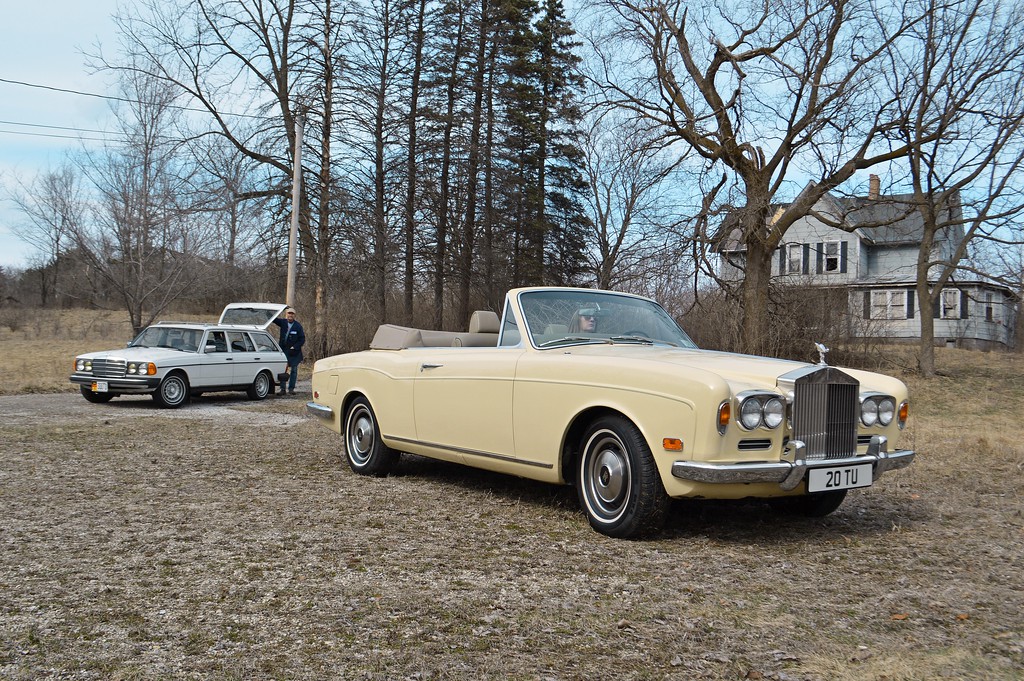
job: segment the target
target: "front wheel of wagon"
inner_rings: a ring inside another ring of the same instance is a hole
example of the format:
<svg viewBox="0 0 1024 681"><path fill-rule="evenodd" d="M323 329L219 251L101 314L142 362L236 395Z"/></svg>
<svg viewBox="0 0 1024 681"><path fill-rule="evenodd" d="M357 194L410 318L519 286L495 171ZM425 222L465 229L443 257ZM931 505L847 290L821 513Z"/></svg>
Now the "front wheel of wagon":
<svg viewBox="0 0 1024 681"><path fill-rule="evenodd" d="M657 533L665 524L669 503L650 449L639 430L633 423L619 416L606 416L595 421L584 434L576 472L576 484L580 502L592 527L600 533L616 538L635 538Z"/></svg>
<svg viewBox="0 0 1024 681"><path fill-rule="evenodd" d="M363 397L359 397L351 404L346 413L343 432L344 445L349 466L356 473L380 477L386 476L393 469L399 458L399 453L384 444L381 439L377 419L368 401Z"/></svg>
<svg viewBox="0 0 1024 681"><path fill-rule="evenodd" d="M176 372L168 375L164 378L153 395L154 400L160 407L172 409L180 407L187 402L190 396L188 378L182 373Z"/></svg>

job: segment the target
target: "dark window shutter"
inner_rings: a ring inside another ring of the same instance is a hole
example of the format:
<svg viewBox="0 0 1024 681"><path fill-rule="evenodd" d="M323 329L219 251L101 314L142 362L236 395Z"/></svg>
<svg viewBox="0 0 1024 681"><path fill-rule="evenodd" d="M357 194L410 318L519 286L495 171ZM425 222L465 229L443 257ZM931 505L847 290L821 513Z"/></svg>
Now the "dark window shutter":
<svg viewBox="0 0 1024 681"><path fill-rule="evenodd" d="M863 312L863 319L871 319L871 291L864 291Z"/></svg>
<svg viewBox="0 0 1024 681"><path fill-rule="evenodd" d="M779 274L783 276L786 272L786 247L784 244L779 250Z"/></svg>
<svg viewBox="0 0 1024 681"><path fill-rule="evenodd" d="M840 251L840 273L846 274L848 270L847 260L848 262L848 244L845 240L841 242Z"/></svg>
<svg viewBox="0 0 1024 681"><path fill-rule="evenodd" d="M941 291L937 291L937 296L933 306L933 318L940 318L941 314L942 296Z"/></svg>
<svg viewBox="0 0 1024 681"><path fill-rule="evenodd" d="M907 319L913 319L915 316L915 300L916 298L915 289L911 288L907 290Z"/></svg>
<svg viewBox="0 0 1024 681"><path fill-rule="evenodd" d="M803 274L809 274L810 247L810 243L804 243L803 246Z"/></svg>
<svg viewBox="0 0 1024 681"><path fill-rule="evenodd" d="M960 319L968 319L969 315L968 302L969 304L969 296L966 290L960 290Z"/></svg>
<svg viewBox="0 0 1024 681"><path fill-rule="evenodd" d="M822 243L815 243L816 263L816 274L823 274L823 252L824 248Z"/></svg>

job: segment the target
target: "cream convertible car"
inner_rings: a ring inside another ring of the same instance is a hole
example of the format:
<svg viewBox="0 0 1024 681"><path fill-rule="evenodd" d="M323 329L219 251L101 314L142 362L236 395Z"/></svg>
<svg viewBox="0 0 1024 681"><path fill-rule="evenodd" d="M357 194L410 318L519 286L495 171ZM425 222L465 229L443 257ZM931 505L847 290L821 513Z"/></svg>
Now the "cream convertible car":
<svg viewBox="0 0 1024 681"><path fill-rule="evenodd" d="M616 538L655 533L664 523L670 498L788 498L785 503L813 516L835 511L851 488L868 487L886 471L910 465L914 451L890 449L907 422L908 396L904 383L883 375L826 366L823 346L820 365L699 350L660 305L646 298L598 290L559 288L526 288L509 291L501 319L493 312L474 312L468 333L439 332L386 325L379 327L369 350L325 358L315 363L309 411L341 435L350 467L359 474L387 475L402 451L548 482L573 484L593 528Z"/></svg>

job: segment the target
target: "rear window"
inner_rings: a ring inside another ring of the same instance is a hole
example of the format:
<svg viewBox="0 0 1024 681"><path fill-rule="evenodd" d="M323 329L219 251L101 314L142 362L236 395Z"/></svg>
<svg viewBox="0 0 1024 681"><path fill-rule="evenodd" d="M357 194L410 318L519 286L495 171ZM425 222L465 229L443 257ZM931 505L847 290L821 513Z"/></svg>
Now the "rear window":
<svg viewBox="0 0 1024 681"><path fill-rule="evenodd" d="M278 310L274 309L238 307L227 310L222 314L221 325L265 326L278 315Z"/></svg>

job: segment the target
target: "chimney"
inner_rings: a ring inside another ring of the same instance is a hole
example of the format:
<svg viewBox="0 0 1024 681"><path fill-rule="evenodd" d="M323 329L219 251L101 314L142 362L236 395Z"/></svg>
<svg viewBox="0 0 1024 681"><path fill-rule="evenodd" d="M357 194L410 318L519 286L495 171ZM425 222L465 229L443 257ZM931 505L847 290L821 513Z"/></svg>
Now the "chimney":
<svg viewBox="0 0 1024 681"><path fill-rule="evenodd" d="M879 197L880 191L880 179L878 175L872 174L869 177L869 187L868 198L876 201Z"/></svg>

